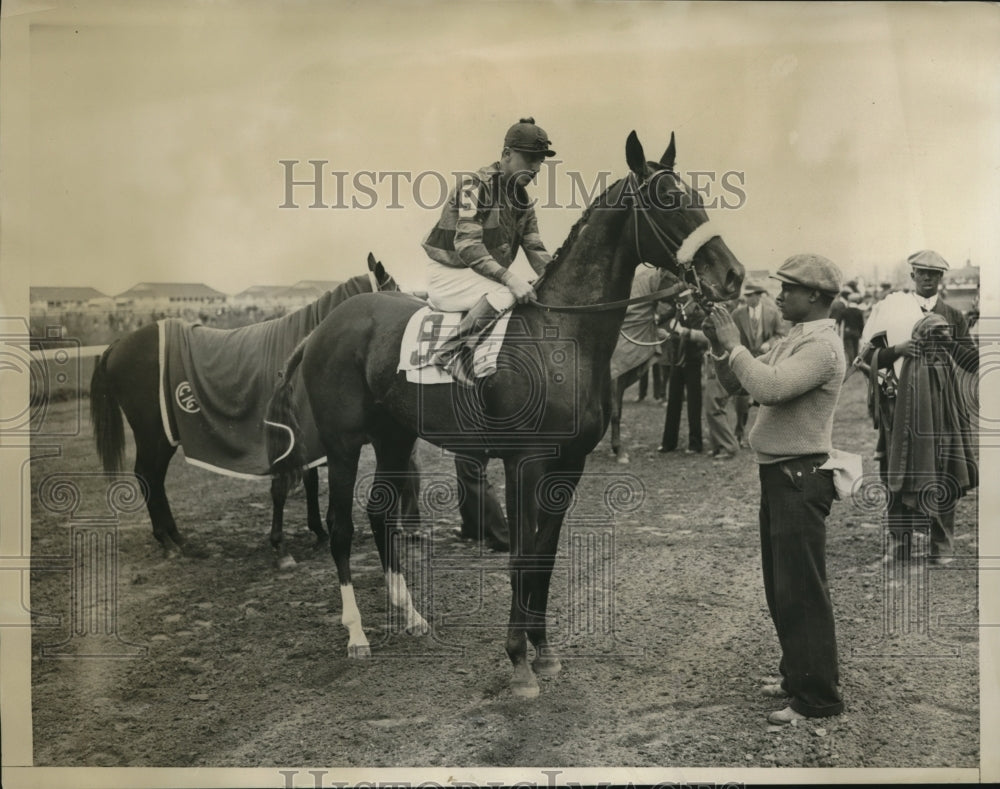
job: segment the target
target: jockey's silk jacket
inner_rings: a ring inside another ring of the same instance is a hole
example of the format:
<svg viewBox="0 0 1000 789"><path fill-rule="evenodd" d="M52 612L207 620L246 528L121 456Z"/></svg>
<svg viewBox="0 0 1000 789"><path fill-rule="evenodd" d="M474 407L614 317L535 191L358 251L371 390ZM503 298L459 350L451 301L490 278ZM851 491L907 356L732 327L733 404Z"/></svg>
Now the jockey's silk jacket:
<svg viewBox="0 0 1000 789"><path fill-rule="evenodd" d="M540 238L533 203L522 186L516 186L513 196L504 188L499 161L472 173L464 173L456 186L449 194L438 222L423 241L422 246L431 259L444 265L457 268L467 267L492 280L506 285L511 275L508 269L515 260L518 249L522 249L535 272L540 273L550 258Z"/></svg>

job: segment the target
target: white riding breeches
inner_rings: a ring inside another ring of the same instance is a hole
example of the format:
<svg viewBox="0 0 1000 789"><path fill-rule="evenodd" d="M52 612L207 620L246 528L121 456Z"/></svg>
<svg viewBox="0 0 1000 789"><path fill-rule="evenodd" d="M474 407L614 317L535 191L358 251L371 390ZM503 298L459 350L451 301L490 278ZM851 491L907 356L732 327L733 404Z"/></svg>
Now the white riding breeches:
<svg viewBox="0 0 1000 789"><path fill-rule="evenodd" d="M481 275L469 268L454 268L432 260L427 263L428 300L434 308L442 311L457 312L470 310L484 295L493 308L501 313L515 304L515 298L512 292L504 285Z"/></svg>

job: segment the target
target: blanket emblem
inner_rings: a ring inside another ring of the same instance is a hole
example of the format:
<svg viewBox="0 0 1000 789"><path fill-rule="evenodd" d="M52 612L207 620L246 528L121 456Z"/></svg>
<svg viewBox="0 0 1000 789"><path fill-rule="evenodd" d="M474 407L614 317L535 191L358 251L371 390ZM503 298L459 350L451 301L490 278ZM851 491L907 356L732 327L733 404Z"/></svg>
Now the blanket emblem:
<svg viewBox="0 0 1000 789"><path fill-rule="evenodd" d="M175 400L179 408L185 412L191 414L199 413L200 408L196 399L189 381L185 380L178 384L175 390Z"/></svg>

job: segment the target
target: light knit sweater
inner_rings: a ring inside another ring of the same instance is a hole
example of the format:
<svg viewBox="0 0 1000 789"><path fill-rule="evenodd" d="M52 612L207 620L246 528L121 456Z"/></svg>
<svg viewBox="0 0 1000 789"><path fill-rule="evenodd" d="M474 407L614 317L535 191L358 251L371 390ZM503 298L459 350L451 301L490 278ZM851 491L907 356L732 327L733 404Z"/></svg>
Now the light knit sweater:
<svg viewBox="0 0 1000 789"><path fill-rule="evenodd" d="M846 366L842 341L835 331L835 322L830 318L793 325L789 334L764 355L756 359L744 346L737 346L726 359L716 363L719 380L733 394L742 386L760 406L756 421L748 437L760 464L774 463L798 456L831 452L833 419Z"/></svg>

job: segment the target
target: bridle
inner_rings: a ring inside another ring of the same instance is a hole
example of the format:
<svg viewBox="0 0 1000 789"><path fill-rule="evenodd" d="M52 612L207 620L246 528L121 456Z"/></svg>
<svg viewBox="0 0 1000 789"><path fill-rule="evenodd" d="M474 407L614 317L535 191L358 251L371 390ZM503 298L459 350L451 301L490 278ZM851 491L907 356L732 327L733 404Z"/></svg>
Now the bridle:
<svg viewBox="0 0 1000 789"><path fill-rule="evenodd" d="M635 194L637 199L633 202L635 242L636 252L641 262L646 259L642 254L639 230L639 217L642 216L653 236L667 253L671 255L681 273L681 279L691 287L691 297L706 313L710 312L713 302L704 292L700 278L694 266L694 257L698 250L711 239L719 235L707 220L696 227L679 243L670 238L667 234L652 218L647 210L640 210L639 191L650 185L655 178L665 174L676 175L671 169L657 170L652 176L640 183L635 173L629 172L629 180L636 185Z"/></svg>
<svg viewBox="0 0 1000 789"><path fill-rule="evenodd" d="M632 305L672 298L682 294L688 295L707 313L711 311L713 300L705 294L694 264L695 253L708 241L719 235L707 221L697 226L679 243L670 238L664 230L656 224L646 211L640 209L640 191L648 187L655 178L663 174L677 175L671 170L656 170L652 176L640 182L634 172L629 173L629 183L635 185L634 193L635 199L632 206L634 215L635 251L640 261L645 261L642 251L639 230L639 216L643 217L653 236L664 250L673 258L681 274L680 281L674 285L643 296L589 305L548 305L533 299L529 302L544 311L559 312L595 312L608 311Z"/></svg>

